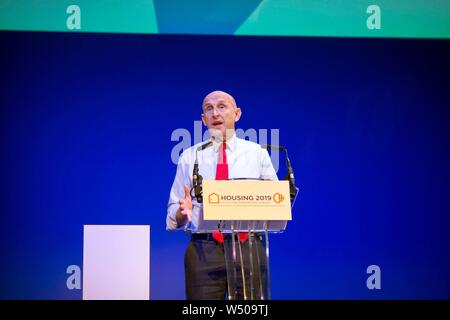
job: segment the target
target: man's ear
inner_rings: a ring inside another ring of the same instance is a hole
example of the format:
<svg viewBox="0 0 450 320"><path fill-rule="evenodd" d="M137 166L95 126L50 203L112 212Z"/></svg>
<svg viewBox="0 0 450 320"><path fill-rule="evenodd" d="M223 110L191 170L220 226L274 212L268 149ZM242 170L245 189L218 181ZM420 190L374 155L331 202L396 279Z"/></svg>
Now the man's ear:
<svg viewBox="0 0 450 320"><path fill-rule="evenodd" d="M201 115L201 116L203 124L206 126L206 122L204 114Z"/></svg>
<svg viewBox="0 0 450 320"><path fill-rule="evenodd" d="M240 118L242 114L242 112L240 108L236 108L235 111L235 122L237 122Z"/></svg>

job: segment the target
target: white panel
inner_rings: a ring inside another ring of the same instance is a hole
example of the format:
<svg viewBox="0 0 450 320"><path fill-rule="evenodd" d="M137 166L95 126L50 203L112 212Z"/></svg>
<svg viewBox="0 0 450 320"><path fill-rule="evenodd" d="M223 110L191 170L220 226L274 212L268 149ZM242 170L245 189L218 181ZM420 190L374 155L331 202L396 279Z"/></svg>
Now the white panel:
<svg viewBox="0 0 450 320"><path fill-rule="evenodd" d="M83 259L83 300L148 300L150 291L150 225L84 225Z"/></svg>

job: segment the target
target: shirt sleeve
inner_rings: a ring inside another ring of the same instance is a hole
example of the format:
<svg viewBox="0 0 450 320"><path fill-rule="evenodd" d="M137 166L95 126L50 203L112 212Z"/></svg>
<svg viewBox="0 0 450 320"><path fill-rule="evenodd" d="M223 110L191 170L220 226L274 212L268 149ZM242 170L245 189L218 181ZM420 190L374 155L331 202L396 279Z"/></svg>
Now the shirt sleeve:
<svg viewBox="0 0 450 320"><path fill-rule="evenodd" d="M176 174L170 193L167 209L166 226L166 230L173 231L183 229L184 225L179 226L176 220L176 213L179 208L179 199L184 198L184 186L186 185L190 187L191 183L188 173L188 165L183 159L183 157L180 157L177 167Z"/></svg>
<svg viewBox="0 0 450 320"><path fill-rule="evenodd" d="M262 155L261 156L261 173L260 178L266 180L278 180L278 178L270 157L268 151L265 149L261 148Z"/></svg>

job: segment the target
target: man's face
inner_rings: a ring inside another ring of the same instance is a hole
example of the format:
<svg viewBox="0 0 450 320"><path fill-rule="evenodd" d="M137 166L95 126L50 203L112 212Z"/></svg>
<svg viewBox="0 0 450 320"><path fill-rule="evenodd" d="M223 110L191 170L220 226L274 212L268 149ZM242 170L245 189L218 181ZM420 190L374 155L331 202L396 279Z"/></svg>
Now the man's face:
<svg viewBox="0 0 450 320"><path fill-rule="evenodd" d="M210 132L211 135L222 140L226 133L228 138L234 133L235 123L240 118L241 112L240 108L237 108L233 97L226 93L221 91L214 91L206 96L203 102L203 111L202 118L203 122Z"/></svg>

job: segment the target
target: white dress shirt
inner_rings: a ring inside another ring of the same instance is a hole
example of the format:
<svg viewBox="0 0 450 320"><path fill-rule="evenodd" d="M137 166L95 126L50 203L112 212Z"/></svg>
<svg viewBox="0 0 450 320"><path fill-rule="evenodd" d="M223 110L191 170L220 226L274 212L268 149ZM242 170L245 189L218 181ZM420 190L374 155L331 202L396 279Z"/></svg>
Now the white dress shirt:
<svg viewBox="0 0 450 320"><path fill-rule="evenodd" d="M239 138L234 135L227 142L226 149L229 177L229 179L246 178L253 179L278 180L277 176L268 153L266 149L261 148L259 144ZM192 175L196 154L196 149L206 142L202 142L195 145L184 151L181 155L178 162L176 174L170 193L168 204L166 223L166 229L170 231L184 228L176 223L176 213L179 208L179 200L184 198L184 186L186 185L191 189L193 185L193 179ZM214 142L210 147L198 152L199 173L203 178L203 180L215 180L216 170L221 144ZM203 219L203 211L202 204L197 202L195 196L192 199L192 227L198 226L199 219Z"/></svg>

